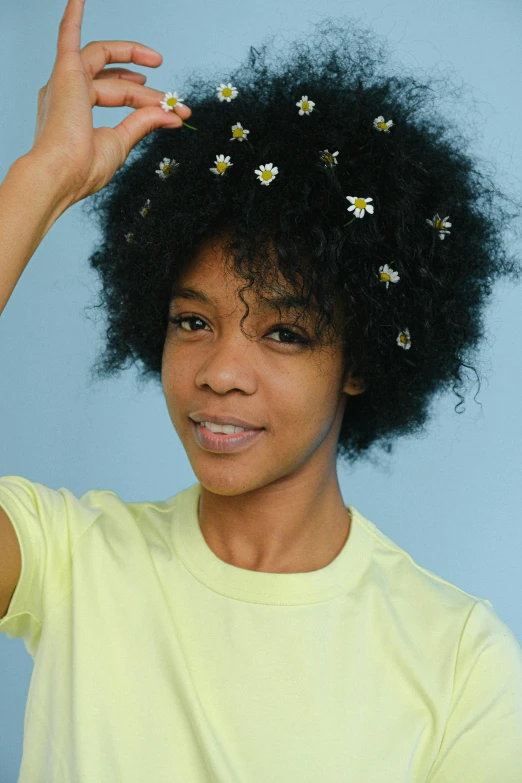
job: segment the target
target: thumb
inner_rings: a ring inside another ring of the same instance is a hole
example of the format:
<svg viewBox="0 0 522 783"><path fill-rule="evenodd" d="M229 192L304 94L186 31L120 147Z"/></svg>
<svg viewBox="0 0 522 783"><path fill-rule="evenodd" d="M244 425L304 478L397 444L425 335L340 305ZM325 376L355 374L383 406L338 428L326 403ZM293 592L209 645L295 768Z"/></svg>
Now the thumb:
<svg viewBox="0 0 522 783"><path fill-rule="evenodd" d="M118 168L122 167L133 148L147 135L158 128L168 126L174 128L181 127L183 122L180 116L173 112L169 112L166 118L166 112L160 107L146 106L135 110L131 113L118 125L113 128L98 128L99 131L107 131L107 135L103 139L102 143L109 145L108 157L115 162Z"/></svg>

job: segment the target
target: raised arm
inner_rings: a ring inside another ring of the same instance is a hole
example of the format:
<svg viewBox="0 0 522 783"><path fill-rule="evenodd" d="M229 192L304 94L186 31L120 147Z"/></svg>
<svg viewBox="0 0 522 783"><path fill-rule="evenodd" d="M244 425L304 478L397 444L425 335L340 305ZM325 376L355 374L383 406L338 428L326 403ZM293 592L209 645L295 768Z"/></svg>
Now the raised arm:
<svg viewBox="0 0 522 783"><path fill-rule="evenodd" d="M103 69L109 63L132 62L149 67L158 67L163 60L160 53L137 42L116 40L90 42L80 51L80 42L84 0L68 0L59 28L56 60L49 81L38 93L37 125L33 147L28 153L13 163L0 187L0 315L29 260L52 225L69 206L102 189L125 162L132 148L146 135L159 127L179 128L191 113L190 108L182 104L176 105L174 111L166 113L159 104L165 93L144 86L146 76L121 67ZM115 127L93 128L91 109L95 106L130 106L136 109Z"/></svg>

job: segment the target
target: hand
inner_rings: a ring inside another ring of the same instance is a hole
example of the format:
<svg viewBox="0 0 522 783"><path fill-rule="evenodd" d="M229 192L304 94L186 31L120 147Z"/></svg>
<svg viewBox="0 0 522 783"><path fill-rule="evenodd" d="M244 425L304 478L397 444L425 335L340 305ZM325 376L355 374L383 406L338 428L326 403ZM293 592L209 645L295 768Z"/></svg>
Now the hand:
<svg viewBox="0 0 522 783"><path fill-rule="evenodd" d="M33 147L28 156L43 164L61 183L64 198L69 206L102 189L125 162L132 148L147 134L160 127L180 127L192 112L186 105L176 105L174 112L166 113L160 105L165 93L144 86L146 76L124 68L103 69L106 64L116 62L132 62L150 67L158 67L163 59L160 53L139 43L127 41L93 41L80 50L81 27L85 0L68 0L59 29L56 61L49 81L38 93L38 107L37 124ZM92 108L96 106L131 106L136 109L114 128L109 127L93 128Z"/></svg>

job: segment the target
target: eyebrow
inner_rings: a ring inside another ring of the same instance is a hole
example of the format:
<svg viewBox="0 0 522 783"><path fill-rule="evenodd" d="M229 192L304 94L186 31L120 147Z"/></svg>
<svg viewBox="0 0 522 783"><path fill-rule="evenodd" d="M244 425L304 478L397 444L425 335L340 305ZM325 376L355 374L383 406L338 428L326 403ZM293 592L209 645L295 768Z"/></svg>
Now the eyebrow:
<svg viewBox="0 0 522 783"><path fill-rule="evenodd" d="M303 297L292 295L284 295L286 296L274 297L263 303L271 309L291 310L305 307L307 303ZM202 291L198 289L190 287L185 287L181 288L175 288L172 293L171 300L181 298L195 300L209 306L217 307L216 302Z"/></svg>

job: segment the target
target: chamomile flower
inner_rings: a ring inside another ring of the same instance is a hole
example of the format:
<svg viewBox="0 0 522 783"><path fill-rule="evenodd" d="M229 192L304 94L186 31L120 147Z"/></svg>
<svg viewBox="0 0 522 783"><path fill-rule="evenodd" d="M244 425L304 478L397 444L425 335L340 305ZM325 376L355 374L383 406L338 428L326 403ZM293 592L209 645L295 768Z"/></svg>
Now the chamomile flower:
<svg viewBox="0 0 522 783"><path fill-rule="evenodd" d="M246 139L248 141L246 138L250 131L243 128L242 124L239 121L237 124L232 126L231 128L233 135L230 140L234 140L236 139L241 142Z"/></svg>
<svg viewBox="0 0 522 783"><path fill-rule="evenodd" d="M140 211L141 215L144 217L147 215L150 210L151 202L148 198L145 204Z"/></svg>
<svg viewBox="0 0 522 783"><path fill-rule="evenodd" d="M440 240L444 240L444 235L452 233L446 229L447 226L451 226L453 223L447 222L449 215L444 218L445 219L441 219L438 213L434 216L433 220L427 219L426 220L427 223L435 228L439 233Z"/></svg>
<svg viewBox="0 0 522 783"><path fill-rule="evenodd" d="M308 95L303 95L301 99L295 105L299 107L299 115L307 114L308 116L312 112L315 105L314 101L308 100Z"/></svg>
<svg viewBox="0 0 522 783"><path fill-rule="evenodd" d="M164 157L163 161L159 163L159 169L154 173L157 173L161 179L165 180L174 173L174 170L180 165L175 160L170 158Z"/></svg>
<svg viewBox="0 0 522 783"><path fill-rule="evenodd" d="M321 160L328 165L332 166L337 163L336 157L337 157L339 153L338 151L331 153L326 149L326 150L321 151Z"/></svg>
<svg viewBox="0 0 522 783"><path fill-rule="evenodd" d="M178 92L165 92L164 98L160 103L165 112L174 111L174 107L177 105L183 106L182 99L178 98Z"/></svg>
<svg viewBox="0 0 522 783"><path fill-rule="evenodd" d="M366 197L368 198L354 197L347 196L346 198L351 202L351 206L347 208L349 212L350 211L355 211L355 218L362 218L366 211L373 215L374 207L369 202L373 202L373 198Z"/></svg>
<svg viewBox="0 0 522 783"><path fill-rule="evenodd" d="M384 121L384 117L385 116L381 115L373 120L373 125L376 130L385 132L389 132L389 128L393 126L394 124L393 120Z"/></svg>
<svg viewBox="0 0 522 783"><path fill-rule="evenodd" d="M272 165L274 163L268 163L264 165L260 165L260 168L255 170L255 174L258 175L258 179L260 180L262 185L268 186L278 173L278 168Z"/></svg>
<svg viewBox="0 0 522 783"><path fill-rule="evenodd" d="M133 232L129 232L124 235L126 240L128 243L132 243L134 239L134 234Z"/></svg>
<svg viewBox="0 0 522 783"><path fill-rule="evenodd" d="M398 336L396 341L399 346L405 349L409 349L411 345L410 333L408 328L406 328L400 332Z"/></svg>
<svg viewBox="0 0 522 783"><path fill-rule="evenodd" d="M218 175L223 175L227 169L234 164L230 163L230 156L226 156L226 157L222 154L217 155L215 162L215 167L210 168L210 171Z"/></svg>
<svg viewBox="0 0 522 783"><path fill-rule="evenodd" d="M379 267L380 281L386 283L386 287L388 290L390 282L394 283L399 282L400 278L397 272L393 270L386 264Z"/></svg>
<svg viewBox="0 0 522 783"><path fill-rule="evenodd" d="M227 86L222 82L217 89L217 96L221 102L225 101L229 102L233 99L237 97L238 93L237 89L229 82Z"/></svg>

